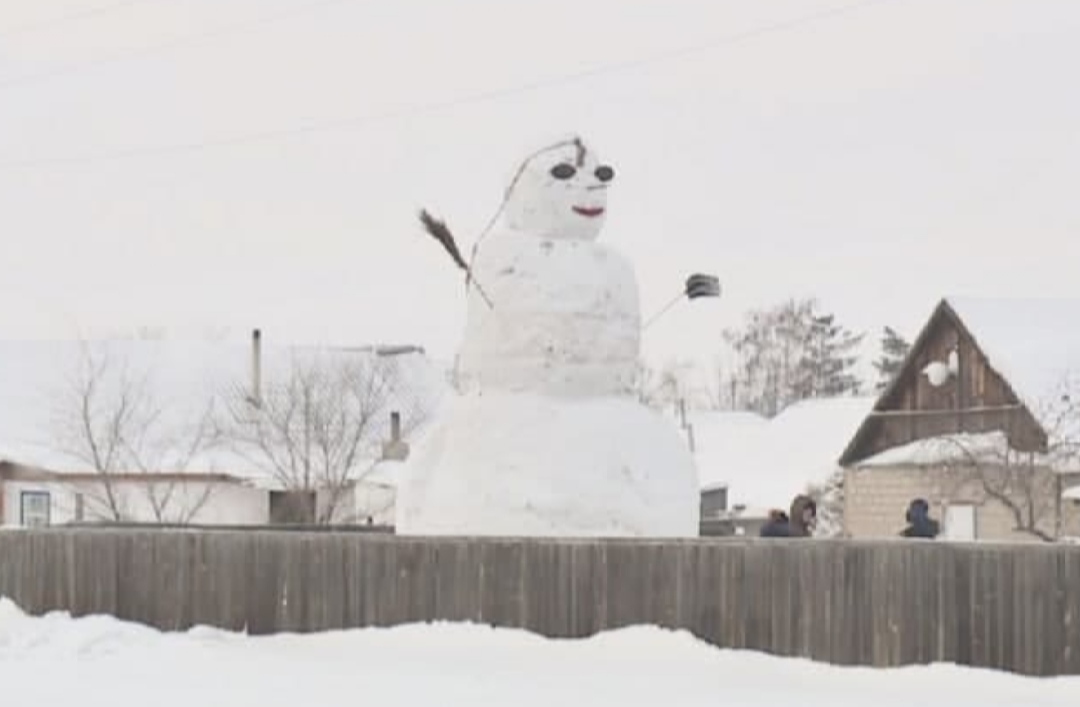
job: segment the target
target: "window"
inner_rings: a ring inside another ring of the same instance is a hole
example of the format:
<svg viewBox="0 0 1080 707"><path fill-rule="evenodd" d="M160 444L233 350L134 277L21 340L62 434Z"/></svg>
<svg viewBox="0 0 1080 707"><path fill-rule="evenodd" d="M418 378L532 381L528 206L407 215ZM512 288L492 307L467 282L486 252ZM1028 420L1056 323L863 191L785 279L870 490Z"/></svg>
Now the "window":
<svg viewBox="0 0 1080 707"><path fill-rule="evenodd" d="M51 499L49 493L44 491L22 491L20 499L20 511L21 515L20 524L26 527L44 527L50 524Z"/></svg>
<svg viewBox="0 0 1080 707"><path fill-rule="evenodd" d="M78 492L75 496L74 520L77 522L83 522L85 518L85 502L84 495Z"/></svg>
<svg viewBox="0 0 1080 707"><path fill-rule="evenodd" d="M317 501L316 492L302 490L270 491L270 521L271 525L290 524L311 525L315 523Z"/></svg>

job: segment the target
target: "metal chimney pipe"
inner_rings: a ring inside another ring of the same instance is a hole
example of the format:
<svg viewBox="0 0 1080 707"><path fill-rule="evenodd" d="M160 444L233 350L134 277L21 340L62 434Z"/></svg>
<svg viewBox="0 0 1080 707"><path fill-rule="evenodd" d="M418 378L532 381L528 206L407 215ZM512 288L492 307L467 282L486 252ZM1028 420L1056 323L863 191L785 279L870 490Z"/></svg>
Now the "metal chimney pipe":
<svg viewBox="0 0 1080 707"><path fill-rule="evenodd" d="M391 411L391 425L390 438L392 443L396 443L401 441L401 428L400 413L396 411Z"/></svg>
<svg viewBox="0 0 1080 707"><path fill-rule="evenodd" d="M252 363L251 374L252 378L251 383L251 398L255 405L261 405L261 330L256 328L252 333Z"/></svg>

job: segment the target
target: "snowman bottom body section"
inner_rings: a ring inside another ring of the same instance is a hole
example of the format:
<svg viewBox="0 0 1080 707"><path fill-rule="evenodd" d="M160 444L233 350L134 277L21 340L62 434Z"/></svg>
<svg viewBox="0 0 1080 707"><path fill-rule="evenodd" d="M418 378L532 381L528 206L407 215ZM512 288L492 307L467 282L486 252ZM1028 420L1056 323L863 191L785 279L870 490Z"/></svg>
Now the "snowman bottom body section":
<svg viewBox="0 0 1080 707"><path fill-rule="evenodd" d="M438 426L414 449L398 489L396 531L405 535L457 535L583 537L691 537L699 535L699 493L693 457L672 424L631 397L616 396L570 399L531 393L472 394L453 400Z"/></svg>

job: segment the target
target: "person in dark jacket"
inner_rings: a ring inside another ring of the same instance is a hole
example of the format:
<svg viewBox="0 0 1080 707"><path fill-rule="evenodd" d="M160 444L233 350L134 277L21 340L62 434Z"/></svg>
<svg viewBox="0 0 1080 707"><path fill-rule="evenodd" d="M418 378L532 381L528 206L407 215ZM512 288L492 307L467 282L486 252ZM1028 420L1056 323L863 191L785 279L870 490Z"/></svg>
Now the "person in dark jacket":
<svg viewBox="0 0 1080 707"><path fill-rule="evenodd" d="M789 521L788 515L781 510L771 510L768 521L762 526L759 533L761 537L786 537L790 536Z"/></svg>
<svg viewBox="0 0 1080 707"><path fill-rule="evenodd" d="M807 495L799 495L792 501L789 517L789 536L794 537L811 537L817 520L816 511L816 502Z"/></svg>
<svg viewBox="0 0 1080 707"><path fill-rule="evenodd" d="M901 537L935 539L940 532L940 524L929 515L929 504L925 499L915 498L909 505L905 518L908 525L901 533Z"/></svg>

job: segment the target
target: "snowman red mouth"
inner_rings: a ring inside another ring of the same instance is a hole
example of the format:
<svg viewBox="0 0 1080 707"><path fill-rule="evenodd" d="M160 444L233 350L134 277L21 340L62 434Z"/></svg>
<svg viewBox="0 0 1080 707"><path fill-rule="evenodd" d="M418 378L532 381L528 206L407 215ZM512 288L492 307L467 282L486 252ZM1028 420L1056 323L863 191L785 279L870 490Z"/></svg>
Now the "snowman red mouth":
<svg viewBox="0 0 1080 707"><path fill-rule="evenodd" d="M603 214L605 208L601 207L589 207L573 206L573 211L578 214L590 218L596 218Z"/></svg>

